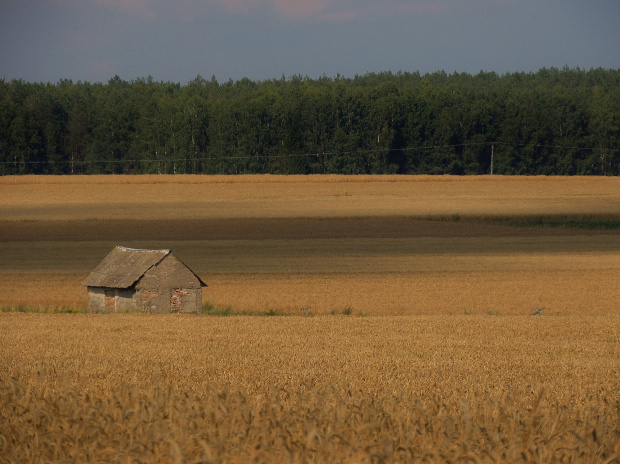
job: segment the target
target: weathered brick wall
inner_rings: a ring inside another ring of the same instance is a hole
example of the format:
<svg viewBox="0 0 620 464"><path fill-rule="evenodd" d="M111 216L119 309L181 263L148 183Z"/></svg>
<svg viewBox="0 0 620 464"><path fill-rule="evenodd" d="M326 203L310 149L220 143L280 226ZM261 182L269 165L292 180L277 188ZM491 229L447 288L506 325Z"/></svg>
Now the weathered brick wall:
<svg viewBox="0 0 620 464"><path fill-rule="evenodd" d="M151 313L158 313L181 312L185 313L202 312L202 285L198 278L182 263L174 256L168 255L159 263L148 270L133 287L126 289L88 287L89 299L89 312L118 312L135 311Z"/></svg>
<svg viewBox="0 0 620 464"><path fill-rule="evenodd" d="M88 304L89 312L104 312L106 309L106 304L105 291L103 288L89 287L87 288L89 301Z"/></svg>
<svg viewBox="0 0 620 464"><path fill-rule="evenodd" d="M149 269L136 285L141 304L149 312L157 313L180 312L202 312L202 286L194 274L173 255L169 255L158 264Z"/></svg>

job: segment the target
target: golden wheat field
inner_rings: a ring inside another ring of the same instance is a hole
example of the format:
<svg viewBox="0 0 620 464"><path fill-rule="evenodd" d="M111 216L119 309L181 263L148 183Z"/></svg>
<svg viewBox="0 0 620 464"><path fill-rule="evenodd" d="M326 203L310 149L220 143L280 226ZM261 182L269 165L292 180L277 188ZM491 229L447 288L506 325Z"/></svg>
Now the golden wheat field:
<svg viewBox="0 0 620 464"><path fill-rule="evenodd" d="M366 176L124 176L0 177L0 305L86 305L86 292L79 283L115 245L143 248L169 248L207 282L204 300L233 312L278 313L278 317L117 314L56 314L0 313L0 462L522 462L620 462L620 233L616 230L509 226L509 219L620 218L620 178ZM542 316L530 316L532 308L544 308Z"/></svg>
<svg viewBox="0 0 620 464"><path fill-rule="evenodd" d="M155 316L143 315L0 314L1 361L0 366L0 462L457 462L618 462L620 451L620 317L458 316L357 317L352 315L316 317L241 317L213 318L177 315Z"/></svg>
<svg viewBox="0 0 620 464"><path fill-rule="evenodd" d="M39 314L0 314L0 340L3 346L0 367L0 462L456 462L618 462L620 451L620 317L592 317L413 316L379 317L334 316L316 317L231 317L123 315Z"/></svg>

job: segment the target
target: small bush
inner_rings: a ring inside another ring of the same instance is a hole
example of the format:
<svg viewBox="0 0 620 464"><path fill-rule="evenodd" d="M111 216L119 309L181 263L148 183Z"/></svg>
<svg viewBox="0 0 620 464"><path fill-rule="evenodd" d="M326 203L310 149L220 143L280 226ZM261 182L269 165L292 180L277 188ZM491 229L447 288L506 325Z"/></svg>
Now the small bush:
<svg viewBox="0 0 620 464"><path fill-rule="evenodd" d="M233 315L232 312L232 307L233 306L229 305L225 308L221 308L215 305L211 301L206 301L203 305L203 314L213 316L222 316L224 317Z"/></svg>
<svg viewBox="0 0 620 464"><path fill-rule="evenodd" d="M272 308L265 312L259 311L253 311L248 309L244 309L240 311L234 311L231 305L226 306L225 308L221 308L215 305L211 301L206 301L203 305L203 315L214 316L226 317L233 316L278 316L282 315Z"/></svg>
<svg viewBox="0 0 620 464"><path fill-rule="evenodd" d="M346 306L345 308L341 310L342 311L332 308L328 314L328 315L333 316L341 314L342 315L347 315L347 316L352 314L352 309L350 306Z"/></svg>

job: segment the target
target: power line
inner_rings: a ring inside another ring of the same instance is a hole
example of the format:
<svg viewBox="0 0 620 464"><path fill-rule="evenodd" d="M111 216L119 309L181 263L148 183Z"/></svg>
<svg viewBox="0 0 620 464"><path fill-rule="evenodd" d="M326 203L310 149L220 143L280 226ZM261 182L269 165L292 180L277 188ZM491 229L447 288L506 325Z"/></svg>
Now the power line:
<svg viewBox="0 0 620 464"><path fill-rule="evenodd" d="M459 148L479 146L510 145L514 147L520 147L545 148L559 150L596 151L610 153L620 152L620 149L593 147L563 146L559 145L541 144L532 145L526 144L511 144L504 142L472 142L470 143L434 145L425 145L413 147L399 148L369 149L364 149L336 152L273 154L249 155L231 155L185 158L126 159L109 159L69 160L12 160L0 161L4 166L29 165L51 165L68 164L74 166L85 166L98 163L105 164L152 163L175 163L209 161L246 160L253 159L279 159L292 158L338 156L344 155L395 152L410 152L436 150L450 148Z"/></svg>

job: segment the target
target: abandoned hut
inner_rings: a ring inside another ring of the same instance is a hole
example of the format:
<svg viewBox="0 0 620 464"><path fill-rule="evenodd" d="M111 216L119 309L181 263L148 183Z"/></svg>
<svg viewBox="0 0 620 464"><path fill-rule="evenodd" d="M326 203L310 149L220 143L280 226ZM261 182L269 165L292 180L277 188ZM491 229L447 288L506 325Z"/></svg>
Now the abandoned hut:
<svg viewBox="0 0 620 464"><path fill-rule="evenodd" d="M150 313L202 313L202 288L207 286L200 278L168 250L155 250L135 249L116 246L81 284L87 287L89 300L89 312L140 311Z"/></svg>

